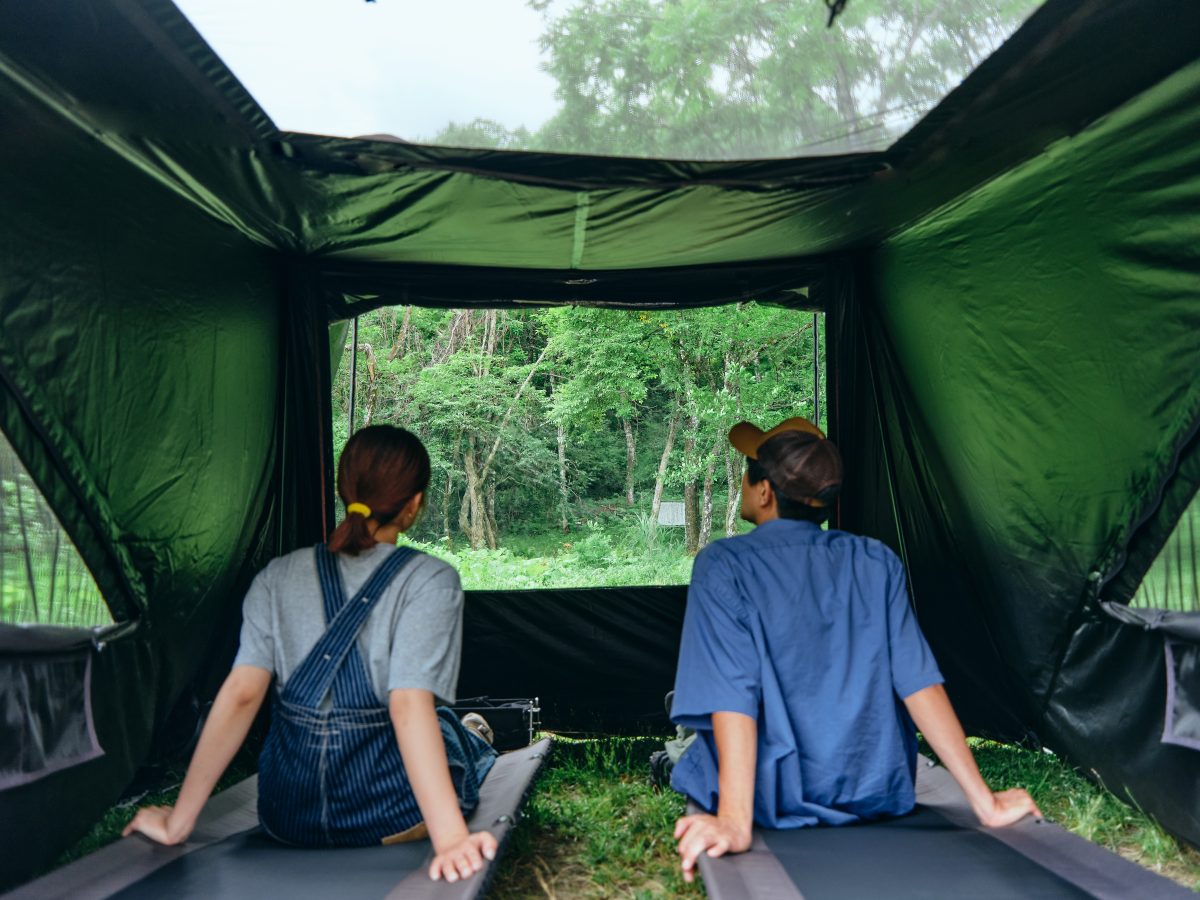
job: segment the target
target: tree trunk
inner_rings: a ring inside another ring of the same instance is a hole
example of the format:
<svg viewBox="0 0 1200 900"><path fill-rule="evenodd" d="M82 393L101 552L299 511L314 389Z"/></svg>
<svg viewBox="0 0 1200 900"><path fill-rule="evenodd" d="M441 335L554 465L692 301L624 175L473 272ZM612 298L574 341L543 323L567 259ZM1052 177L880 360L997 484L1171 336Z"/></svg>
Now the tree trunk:
<svg viewBox="0 0 1200 900"><path fill-rule="evenodd" d="M703 481L702 499L698 549L703 549L711 540L713 517L713 484L717 461L722 452L725 441L723 436L718 438L709 456Z"/></svg>
<svg viewBox="0 0 1200 900"><path fill-rule="evenodd" d="M557 438L559 469L560 515L560 524L561 530L564 535L569 533L568 508L569 495L568 491L566 461L566 449L565 428L560 424L557 428Z"/></svg>
<svg viewBox="0 0 1200 900"><path fill-rule="evenodd" d="M405 309L403 320L395 342L388 356L388 361L390 362L404 355L407 351L410 324L413 307L408 305Z"/></svg>
<svg viewBox="0 0 1200 900"><path fill-rule="evenodd" d="M725 459L727 490L727 504L725 520L725 533L728 538L737 534L737 522L740 514L742 482L739 469L740 455L730 446L726 446L725 451Z"/></svg>
<svg viewBox="0 0 1200 900"><path fill-rule="evenodd" d="M634 491L635 451L635 438L630 419L622 418L621 420L625 434L626 444L626 468L625 491L627 506L633 507L635 502Z"/></svg>
<svg viewBox="0 0 1200 900"><path fill-rule="evenodd" d="M447 541L451 541L449 512L453 494L453 477L454 465L447 469L446 478L446 482L442 508L442 532Z"/></svg>
<svg viewBox="0 0 1200 900"><path fill-rule="evenodd" d="M495 499L496 489L494 480L487 483L486 488L486 503L484 507L484 523L485 539L490 549L495 550L498 546L498 526L495 516Z"/></svg>
<svg viewBox="0 0 1200 900"><path fill-rule="evenodd" d="M464 510L460 510L460 528L466 518L465 529L471 548L475 550L480 549L487 541L484 519L486 512L481 491L481 481L477 466L476 456L475 439L470 437L464 452L464 467L466 478L466 490L464 498Z"/></svg>
<svg viewBox="0 0 1200 900"><path fill-rule="evenodd" d="M356 352L365 354L367 363L368 379L360 404L363 408L361 424L356 427L366 427L371 425L375 408L379 394L377 361L371 343L361 342L356 346Z"/></svg>
<svg viewBox="0 0 1200 900"><path fill-rule="evenodd" d="M689 477L684 486L683 496L685 515L685 546L687 554L695 554L699 548L698 486L695 478ZM696 432L698 428L698 415L693 412L689 417L689 426L684 445L684 457L690 470L692 456L695 451L696 441Z"/></svg>
<svg viewBox="0 0 1200 900"><path fill-rule="evenodd" d="M667 438L657 472L652 502L650 530L650 543L653 543L656 536L666 471L673 446L681 413L677 411L670 417Z"/></svg>

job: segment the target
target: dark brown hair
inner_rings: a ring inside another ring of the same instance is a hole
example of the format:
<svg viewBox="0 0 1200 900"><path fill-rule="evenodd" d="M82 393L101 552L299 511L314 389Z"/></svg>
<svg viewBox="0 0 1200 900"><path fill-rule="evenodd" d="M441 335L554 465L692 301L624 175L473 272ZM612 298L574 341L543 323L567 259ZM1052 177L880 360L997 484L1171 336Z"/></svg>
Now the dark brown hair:
<svg viewBox="0 0 1200 900"><path fill-rule="evenodd" d="M389 425L373 425L357 431L346 444L339 461L337 485L339 494L344 504L363 503L371 509L370 517L381 527L389 524L414 495L427 489L431 469L429 455L418 437L407 430ZM358 513L347 514L328 540L330 551L355 555L375 544L367 525L367 517Z"/></svg>

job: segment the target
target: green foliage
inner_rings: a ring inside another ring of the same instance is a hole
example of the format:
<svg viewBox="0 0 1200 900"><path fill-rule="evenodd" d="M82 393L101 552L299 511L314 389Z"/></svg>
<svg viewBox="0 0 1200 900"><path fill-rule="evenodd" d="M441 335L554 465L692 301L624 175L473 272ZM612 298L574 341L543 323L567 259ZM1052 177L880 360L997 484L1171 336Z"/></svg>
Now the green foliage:
<svg viewBox="0 0 1200 900"><path fill-rule="evenodd" d="M543 68L556 82L557 113L536 132L512 131L486 120L450 125L432 141L460 146L508 147L655 157L729 159L835 153L884 145L955 86L1038 5L1032 0L910 0L904 3L864 0L849 3L833 28L827 28L827 8L820 2L789 3L754 0L584 0L568 4L529 0L529 6L543 15Z"/></svg>
<svg viewBox="0 0 1200 900"><path fill-rule="evenodd" d="M813 314L743 302L719 309L643 312L582 308L528 311L380 309L359 318L356 425L389 422L417 431L430 451L433 467L426 512L410 536L450 554L471 572L472 583L512 576L511 586L581 584L660 583L685 571L679 559L640 560L658 532L648 512L657 486L668 500L694 494L689 516L699 522L706 485L714 512L709 537L724 535L726 523L719 511L735 501L743 462L723 441L729 426L743 418L768 424L790 415L813 413ZM574 548L570 553L592 583L564 573L561 550L509 557L499 552L520 537L554 533ZM334 433L339 450L347 432L351 365L336 368ZM673 420L677 428L660 485L658 471ZM674 553L674 536L667 536L659 550ZM606 535L587 536L591 521ZM560 428L564 447L560 468L558 440ZM626 431L634 446L630 467Z"/></svg>

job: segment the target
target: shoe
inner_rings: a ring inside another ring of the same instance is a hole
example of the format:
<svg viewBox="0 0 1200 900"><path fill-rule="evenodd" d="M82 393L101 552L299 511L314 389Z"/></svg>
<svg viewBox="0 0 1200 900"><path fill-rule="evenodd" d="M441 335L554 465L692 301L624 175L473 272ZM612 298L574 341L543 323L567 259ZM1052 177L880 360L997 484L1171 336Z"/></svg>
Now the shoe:
<svg viewBox="0 0 1200 900"><path fill-rule="evenodd" d="M494 741L494 734L493 730L484 717L478 713L473 712L465 714L460 720L463 726L491 746Z"/></svg>
<svg viewBox="0 0 1200 900"><path fill-rule="evenodd" d="M674 766L668 754L664 749L652 753L649 759L650 777L650 786L660 790L670 787L671 772Z"/></svg>

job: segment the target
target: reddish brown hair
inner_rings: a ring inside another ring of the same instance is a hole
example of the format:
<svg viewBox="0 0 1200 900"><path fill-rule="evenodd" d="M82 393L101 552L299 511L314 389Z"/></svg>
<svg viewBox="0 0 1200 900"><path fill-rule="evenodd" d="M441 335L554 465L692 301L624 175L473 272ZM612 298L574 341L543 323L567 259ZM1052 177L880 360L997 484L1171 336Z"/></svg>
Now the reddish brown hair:
<svg viewBox="0 0 1200 900"><path fill-rule="evenodd" d="M339 460L337 485L339 494L344 504L363 503L371 509L371 518L381 527L391 523L413 496L427 488L431 469L429 455L418 437L407 430L389 425L374 425L359 430L348 441ZM329 539L328 546L331 551L354 555L374 545L365 515L354 513L346 515Z"/></svg>

